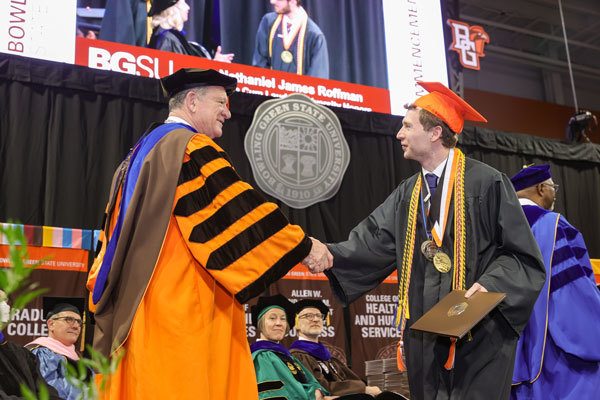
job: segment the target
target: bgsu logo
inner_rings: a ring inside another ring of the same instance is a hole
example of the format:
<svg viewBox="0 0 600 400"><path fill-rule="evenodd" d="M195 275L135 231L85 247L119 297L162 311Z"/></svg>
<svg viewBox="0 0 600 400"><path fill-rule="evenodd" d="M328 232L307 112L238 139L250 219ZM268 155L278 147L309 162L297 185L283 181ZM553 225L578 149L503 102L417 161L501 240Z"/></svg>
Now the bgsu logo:
<svg viewBox="0 0 600 400"><path fill-rule="evenodd" d="M173 60L162 60L156 57L152 57L145 55L136 56L128 52L120 51L112 53L106 49L94 47L89 47L88 60L88 66L91 68L121 72L139 76L154 78L158 78L169 75L173 73L174 65Z"/></svg>
<svg viewBox="0 0 600 400"><path fill-rule="evenodd" d="M453 41L450 48L458 53L460 61L463 67L478 70L480 69L479 58L485 56L484 50L484 46L490 42L489 36L481 26L470 26L466 23L449 19L448 22L452 29L452 33Z"/></svg>

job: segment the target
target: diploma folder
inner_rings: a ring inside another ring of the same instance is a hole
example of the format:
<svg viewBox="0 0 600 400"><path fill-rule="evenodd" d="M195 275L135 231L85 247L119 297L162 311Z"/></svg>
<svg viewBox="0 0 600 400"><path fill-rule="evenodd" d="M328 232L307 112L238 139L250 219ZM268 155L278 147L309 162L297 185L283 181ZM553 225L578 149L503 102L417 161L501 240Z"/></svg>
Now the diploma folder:
<svg viewBox="0 0 600 400"><path fill-rule="evenodd" d="M452 291L426 313L410 327L412 329L460 339L490 312L506 297L506 293L488 292L477 292L468 299L463 296L467 292L463 290Z"/></svg>

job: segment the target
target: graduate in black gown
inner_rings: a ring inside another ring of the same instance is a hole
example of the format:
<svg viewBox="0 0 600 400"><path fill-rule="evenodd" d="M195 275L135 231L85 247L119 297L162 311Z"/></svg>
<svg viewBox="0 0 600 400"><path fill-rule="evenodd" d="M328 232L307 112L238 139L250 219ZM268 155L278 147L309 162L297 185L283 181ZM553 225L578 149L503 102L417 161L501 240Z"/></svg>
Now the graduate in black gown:
<svg viewBox="0 0 600 400"><path fill-rule="evenodd" d="M323 33L314 21L310 19L302 6L301 0L275 0L270 2L274 7L274 12L265 14L261 20L256 35L252 65L260 67L273 69L293 73L329 79L329 60L327 42Z"/></svg>
<svg viewBox="0 0 600 400"><path fill-rule="evenodd" d="M527 321L537 297L544 283L545 271L539 250L530 230L511 183L505 175L482 163L465 157L455 145L465 120L485 121L484 117L442 84L419 82L430 93L417 99L409 108L396 138L401 142L405 158L420 162L422 171L403 181L382 204L352 230L347 241L328 246L334 257L334 266L327 273L334 291L344 304L348 304L375 287L397 268L400 285L397 324L402 331L407 363L411 399L507 399L509 395L517 340ZM507 294L505 300L478 324L463 339L453 342L448 338L409 329L411 325L452 290L467 290L465 296L469 297L479 291L503 292Z"/></svg>

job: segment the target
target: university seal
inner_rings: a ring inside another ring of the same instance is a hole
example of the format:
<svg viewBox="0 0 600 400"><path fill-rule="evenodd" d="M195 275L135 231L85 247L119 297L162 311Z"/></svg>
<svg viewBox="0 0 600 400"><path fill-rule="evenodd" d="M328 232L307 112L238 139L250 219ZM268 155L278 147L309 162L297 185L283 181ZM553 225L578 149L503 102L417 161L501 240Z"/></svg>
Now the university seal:
<svg viewBox="0 0 600 400"><path fill-rule="evenodd" d="M256 110L253 121L245 137L245 150L250 162L256 182L263 191L291 207L300 209L331 198L337 193L350 159L350 152L338 119L331 110L315 103L308 97L300 94L294 94L285 98L265 101Z"/></svg>

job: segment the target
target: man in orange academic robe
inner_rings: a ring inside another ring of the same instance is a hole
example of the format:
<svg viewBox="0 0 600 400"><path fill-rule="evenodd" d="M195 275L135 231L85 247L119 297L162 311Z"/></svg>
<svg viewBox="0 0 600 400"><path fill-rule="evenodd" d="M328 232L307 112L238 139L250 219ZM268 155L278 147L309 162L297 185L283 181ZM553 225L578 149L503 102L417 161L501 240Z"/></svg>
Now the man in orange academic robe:
<svg viewBox="0 0 600 400"><path fill-rule="evenodd" d="M102 238L103 244L90 273L88 281L96 323L94 347L106 355L124 354L102 397L113 399L258 399L255 375L246 335L243 303L262 292L272 283L303 259L319 263L331 263L324 246L313 243L298 226L291 225L275 204L268 201L237 175L227 155L212 139L221 137L223 123L232 116L227 107L228 97L235 90L236 80L213 70L182 69L162 80L163 88L170 98L169 116L165 123L151 129L136 145L118 170L113 181Z"/></svg>

